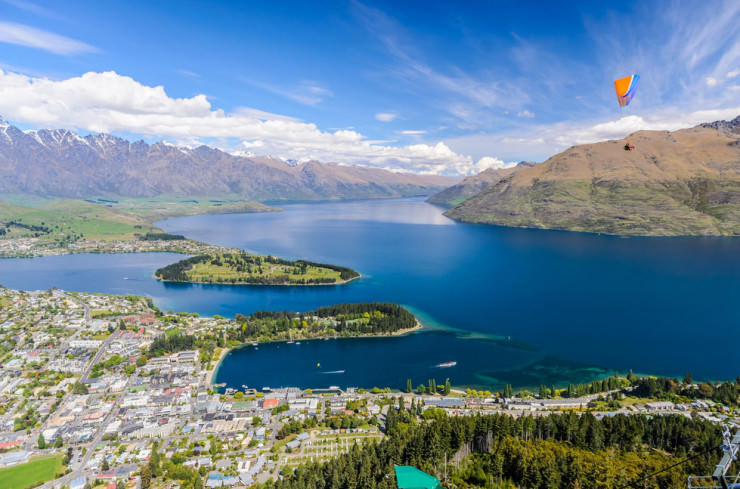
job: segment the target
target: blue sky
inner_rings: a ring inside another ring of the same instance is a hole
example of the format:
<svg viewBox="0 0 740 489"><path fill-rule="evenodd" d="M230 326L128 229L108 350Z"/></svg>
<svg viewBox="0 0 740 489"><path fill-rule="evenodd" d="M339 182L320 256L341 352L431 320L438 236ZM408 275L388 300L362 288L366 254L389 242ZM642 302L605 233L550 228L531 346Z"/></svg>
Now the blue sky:
<svg viewBox="0 0 740 489"><path fill-rule="evenodd" d="M685 2L475 2L121 2L0 0L0 115L24 128L62 127L191 145L206 143L229 150L304 160L309 158L429 173L470 174L484 168L522 160L541 160L573 144L622 137L637 129L673 129L740 115L740 1ZM626 111L618 107L612 81L633 72L642 75L637 95Z"/></svg>

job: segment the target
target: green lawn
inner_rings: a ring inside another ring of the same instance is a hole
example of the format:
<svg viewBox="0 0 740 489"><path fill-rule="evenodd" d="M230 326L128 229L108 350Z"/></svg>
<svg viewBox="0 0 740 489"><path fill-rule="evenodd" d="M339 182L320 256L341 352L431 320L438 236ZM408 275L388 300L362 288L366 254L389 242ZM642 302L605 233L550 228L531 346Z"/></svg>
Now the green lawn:
<svg viewBox="0 0 740 489"><path fill-rule="evenodd" d="M62 459L62 454L52 455L37 457L26 463L14 466L8 468L0 469L0 489L25 489L33 485L45 482L54 478L63 472Z"/></svg>

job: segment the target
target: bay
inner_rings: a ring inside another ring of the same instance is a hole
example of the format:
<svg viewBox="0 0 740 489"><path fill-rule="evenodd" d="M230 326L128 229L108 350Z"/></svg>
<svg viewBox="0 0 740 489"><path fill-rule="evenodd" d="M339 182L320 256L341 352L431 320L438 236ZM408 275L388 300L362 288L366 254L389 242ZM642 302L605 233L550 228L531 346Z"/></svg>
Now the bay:
<svg viewBox="0 0 740 489"><path fill-rule="evenodd" d="M426 330L405 337L304 342L292 350L279 345L234 351L222 365L217 380L228 379L229 384L315 386L312 382L341 385L400 387L408 376L424 383L431 373L451 378L453 384L496 388L505 383L521 386L588 380L616 370L679 376L690 372L698 379L734 379L740 372L740 362L735 360L734 347L739 341L740 240L729 238L631 238L460 224L443 217L441 210L418 199L285 205L280 213L194 216L159 222L164 230L215 244L233 246L255 252L349 266L361 272L364 277L347 285L314 287L273 287L164 284L153 279L152 270L182 258L174 254L88 255L0 260L0 284L13 288L43 289L55 286L66 289L149 295L163 309L230 316L262 309L304 311L326 304L363 301L389 301L406 305L421 317ZM299 365L331 365L345 374L319 374ZM442 370L434 366L445 361L457 361L457 366Z"/></svg>

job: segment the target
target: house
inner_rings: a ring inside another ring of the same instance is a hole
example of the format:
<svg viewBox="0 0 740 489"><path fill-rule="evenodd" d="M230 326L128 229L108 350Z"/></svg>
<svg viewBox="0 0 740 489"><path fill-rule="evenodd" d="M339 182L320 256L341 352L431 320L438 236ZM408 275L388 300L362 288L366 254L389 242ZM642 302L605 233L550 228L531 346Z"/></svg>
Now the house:
<svg viewBox="0 0 740 489"><path fill-rule="evenodd" d="M263 400L262 407L264 409L271 409L279 406L279 402L277 399L273 398L267 398Z"/></svg>

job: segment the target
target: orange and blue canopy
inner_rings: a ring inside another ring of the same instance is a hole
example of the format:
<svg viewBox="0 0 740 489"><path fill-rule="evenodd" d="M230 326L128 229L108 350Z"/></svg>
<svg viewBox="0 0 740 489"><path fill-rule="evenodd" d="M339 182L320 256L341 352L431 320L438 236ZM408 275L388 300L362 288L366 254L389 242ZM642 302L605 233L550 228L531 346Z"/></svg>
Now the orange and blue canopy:
<svg viewBox="0 0 740 489"><path fill-rule="evenodd" d="M639 80L639 75L635 74L633 75L627 76L614 81L616 93L620 107L628 106L634 96Z"/></svg>

